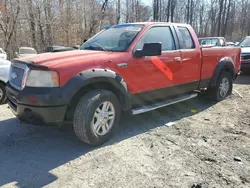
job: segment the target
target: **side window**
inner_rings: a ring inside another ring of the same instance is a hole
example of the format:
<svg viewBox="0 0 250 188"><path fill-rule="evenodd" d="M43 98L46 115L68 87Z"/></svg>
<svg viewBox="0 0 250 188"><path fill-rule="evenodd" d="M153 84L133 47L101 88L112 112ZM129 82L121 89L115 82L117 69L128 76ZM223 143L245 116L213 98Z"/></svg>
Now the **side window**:
<svg viewBox="0 0 250 188"><path fill-rule="evenodd" d="M195 47L195 45L192 37L189 31L186 27L178 27L180 33L182 38L182 42L183 44L181 48L184 49L194 49Z"/></svg>
<svg viewBox="0 0 250 188"><path fill-rule="evenodd" d="M161 42L162 44L162 51L166 51L175 50L176 48L174 40L170 27L153 27L143 36L137 44L135 48L135 50L140 49L142 49L144 44L146 43L150 43Z"/></svg>

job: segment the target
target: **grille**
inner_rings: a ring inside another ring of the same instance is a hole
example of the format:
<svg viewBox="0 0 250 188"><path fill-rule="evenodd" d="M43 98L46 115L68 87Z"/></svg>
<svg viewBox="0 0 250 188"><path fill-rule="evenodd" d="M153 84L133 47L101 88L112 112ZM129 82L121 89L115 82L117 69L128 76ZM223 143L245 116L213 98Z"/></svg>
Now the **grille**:
<svg viewBox="0 0 250 188"><path fill-rule="evenodd" d="M10 84L17 89L21 90L22 86L23 76L24 78L25 69L24 69L14 66L11 67L10 78Z"/></svg>

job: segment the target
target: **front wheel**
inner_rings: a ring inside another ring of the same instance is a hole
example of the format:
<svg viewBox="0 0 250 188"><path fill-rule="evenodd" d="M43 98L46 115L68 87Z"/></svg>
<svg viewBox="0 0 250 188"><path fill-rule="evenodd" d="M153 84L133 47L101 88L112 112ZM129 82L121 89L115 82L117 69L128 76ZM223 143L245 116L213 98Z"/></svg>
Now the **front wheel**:
<svg viewBox="0 0 250 188"><path fill-rule="evenodd" d="M218 80L217 78L216 86L210 90L209 95L213 100L219 101L223 100L227 97L232 93L233 85L232 77L230 73L228 72L222 72L219 76Z"/></svg>
<svg viewBox="0 0 250 188"><path fill-rule="evenodd" d="M119 101L115 95L111 92L106 90L95 90L91 91L84 96L80 100L77 106L74 114L73 125L76 136L82 141L88 144L93 145L100 145L110 139L114 131L118 124L120 117L121 110Z"/></svg>

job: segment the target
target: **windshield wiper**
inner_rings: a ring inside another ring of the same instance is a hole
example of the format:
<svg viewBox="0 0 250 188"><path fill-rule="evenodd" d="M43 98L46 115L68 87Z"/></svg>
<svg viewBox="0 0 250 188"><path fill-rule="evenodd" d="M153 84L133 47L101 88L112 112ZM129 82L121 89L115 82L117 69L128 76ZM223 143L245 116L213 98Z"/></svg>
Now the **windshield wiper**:
<svg viewBox="0 0 250 188"><path fill-rule="evenodd" d="M98 50L100 48L97 49L96 47L92 46L87 46L89 47L85 47L84 49L89 50Z"/></svg>
<svg viewBox="0 0 250 188"><path fill-rule="evenodd" d="M96 42L93 42L96 44L100 47L105 51L107 51L103 46Z"/></svg>
<svg viewBox="0 0 250 188"><path fill-rule="evenodd" d="M91 45L84 48L84 49L91 50L97 50L102 49L103 51L107 51L103 46L98 43L94 42L94 45L95 43L98 47Z"/></svg>

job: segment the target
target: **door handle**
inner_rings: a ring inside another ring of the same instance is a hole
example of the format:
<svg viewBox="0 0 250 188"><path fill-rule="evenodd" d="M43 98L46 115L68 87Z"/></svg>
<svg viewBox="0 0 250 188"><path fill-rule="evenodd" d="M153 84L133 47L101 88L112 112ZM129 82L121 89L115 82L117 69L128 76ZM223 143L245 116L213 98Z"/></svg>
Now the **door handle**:
<svg viewBox="0 0 250 188"><path fill-rule="evenodd" d="M128 63L121 63L116 65L119 67L128 67Z"/></svg>
<svg viewBox="0 0 250 188"><path fill-rule="evenodd" d="M179 62L183 61L182 60L181 57L176 57L175 56L174 61Z"/></svg>

